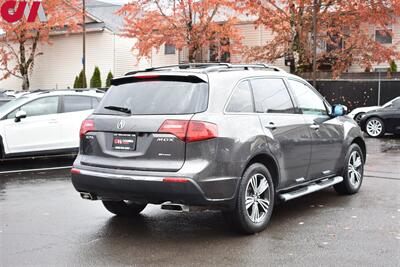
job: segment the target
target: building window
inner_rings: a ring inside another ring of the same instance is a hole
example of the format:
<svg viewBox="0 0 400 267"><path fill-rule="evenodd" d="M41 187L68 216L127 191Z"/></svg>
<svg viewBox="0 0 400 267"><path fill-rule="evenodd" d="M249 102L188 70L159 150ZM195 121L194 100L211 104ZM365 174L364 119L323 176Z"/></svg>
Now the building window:
<svg viewBox="0 0 400 267"><path fill-rule="evenodd" d="M173 45L167 44L166 43L164 47L165 51L164 50L165 54L166 55L174 55L176 50L175 46Z"/></svg>
<svg viewBox="0 0 400 267"><path fill-rule="evenodd" d="M392 44L392 41L393 31L391 27L390 26L387 30L381 29L376 29L375 32L375 41L380 43L383 44Z"/></svg>

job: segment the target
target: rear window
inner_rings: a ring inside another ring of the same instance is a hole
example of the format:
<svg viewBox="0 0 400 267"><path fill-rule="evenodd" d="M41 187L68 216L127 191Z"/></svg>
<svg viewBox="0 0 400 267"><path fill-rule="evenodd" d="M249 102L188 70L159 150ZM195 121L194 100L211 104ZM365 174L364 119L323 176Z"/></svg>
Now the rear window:
<svg viewBox="0 0 400 267"><path fill-rule="evenodd" d="M168 81L151 80L149 81L142 81L112 86L107 92L96 111L95 114L122 114L114 110L107 109L104 107L112 106L116 106L130 109L133 115L150 115L173 114L187 114L203 112L207 109L208 97L208 84L204 82Z"/></svg>

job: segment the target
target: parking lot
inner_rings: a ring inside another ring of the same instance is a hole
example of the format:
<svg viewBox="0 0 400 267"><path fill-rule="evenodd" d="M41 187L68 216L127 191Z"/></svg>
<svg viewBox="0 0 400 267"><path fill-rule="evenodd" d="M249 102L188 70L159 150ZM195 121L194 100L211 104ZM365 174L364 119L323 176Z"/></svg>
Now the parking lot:
<svg viewBox="0 0 400 267"><path fill-rule="evenodd" d="M139 218L131 219L114 217L103 208L101 203L82 200L71 184L68 169L57 168L71 166L72 157L1 162L0 180L0 265L6 266L37 265L43 266L108 265L173 265L177 266L200 265L233 266L237 265L260 266L278 265L299 266L400 266L400 140L389 136L381 139L367 139L368 156L364 181L360 192L352 196L338 196L332 188L281 204L275 210L268 228L262 233L250 236L242 236L229 229L219 212L178 213L160 210L159 206L148 206ZM21 169L22 165L31 169L38 169L49 166L56 169L48 171L41 170L33 172L8 172Z"/></svg>

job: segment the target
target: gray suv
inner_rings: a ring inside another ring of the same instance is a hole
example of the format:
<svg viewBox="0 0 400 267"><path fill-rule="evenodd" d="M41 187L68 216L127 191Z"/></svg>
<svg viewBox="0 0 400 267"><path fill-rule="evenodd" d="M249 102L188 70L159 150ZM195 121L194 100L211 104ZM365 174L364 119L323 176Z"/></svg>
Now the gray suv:
<svg viewBox="0 0 400 267"><path fill-rule="evenodd" d="M340 105L331 107L311 85L301 78L287 73L278 68L262 64L246 65L220 64L192 64L162 67L133 72L112 81L112 85L93 114L83 122L80 133L80 151L71 171L73 185L84 199L101 200L107 210L117 215L130 216L139 214L148 203L161 204L164 209L183 211L193 209L221 209L226 218L245 233L259 232L266 227L276 202L290 200L332 186L341 194L352 194L358 191L362 183L366 149L361 130L353 120L345 116L346 108Z"/></svg>

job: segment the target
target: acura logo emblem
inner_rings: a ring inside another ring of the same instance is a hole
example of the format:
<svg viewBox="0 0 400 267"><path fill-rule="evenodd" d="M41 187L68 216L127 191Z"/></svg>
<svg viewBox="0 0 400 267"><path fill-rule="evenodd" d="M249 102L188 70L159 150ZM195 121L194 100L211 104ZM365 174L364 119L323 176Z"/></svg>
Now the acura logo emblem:
<svg viewBox="0 0 400 267"><path fill-rule="evenodd" d="M123 129L126 125L126 121L124 120L120 120L117 125L117 129Z"/></svg>

